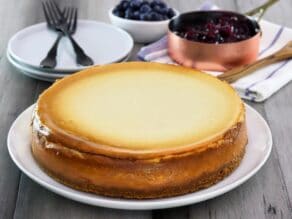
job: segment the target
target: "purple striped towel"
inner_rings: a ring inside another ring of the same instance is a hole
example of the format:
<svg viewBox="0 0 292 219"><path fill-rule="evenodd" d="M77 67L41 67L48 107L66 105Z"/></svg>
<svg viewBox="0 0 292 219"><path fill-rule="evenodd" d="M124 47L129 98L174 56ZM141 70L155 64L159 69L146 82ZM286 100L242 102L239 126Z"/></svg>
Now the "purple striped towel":
<svg viewBox="0 0 292 219"><path fill-rule="evenodd" d="M257 102L261 102L268 98L289 82L292 78L292 61L286 60L261 69L252 74L242 78L232 84L242 98ZM292 39L292 29L287 28L264 20L260 22L263 33L260 46L259 59L269 55L283 47L286 43ZM158 41L141 48L137 55L140 60L158 62L162 63L175 64L167 54L167 38L166 36ZM205 4L200 8L204 10L209 9L214 9L216 6L209 4ZM210 73L213 74L217 73Z"/></svg>

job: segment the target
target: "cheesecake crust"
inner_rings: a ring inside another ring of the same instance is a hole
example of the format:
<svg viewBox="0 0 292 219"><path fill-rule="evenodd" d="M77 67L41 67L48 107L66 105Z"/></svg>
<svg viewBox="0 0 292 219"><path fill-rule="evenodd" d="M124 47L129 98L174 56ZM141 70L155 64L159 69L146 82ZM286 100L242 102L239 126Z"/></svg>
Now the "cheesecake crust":
<svg viewBox="0 0 292 219"><path fill-rule="evenodd" d="M247 142L246 126L244 121L238 123L223 135L218 147L210 147L206 150L198 152L197 150L181 154L156 158L144 159L124 159L89 153L80 151L49 141L46 136L33 129L32 151L36 160L45 171L48 174L56 180L70 187L87 192L114 197L141 199L159 198L180 195L196 191L211 186L229 175L240 163L244 155Z"/></svg>

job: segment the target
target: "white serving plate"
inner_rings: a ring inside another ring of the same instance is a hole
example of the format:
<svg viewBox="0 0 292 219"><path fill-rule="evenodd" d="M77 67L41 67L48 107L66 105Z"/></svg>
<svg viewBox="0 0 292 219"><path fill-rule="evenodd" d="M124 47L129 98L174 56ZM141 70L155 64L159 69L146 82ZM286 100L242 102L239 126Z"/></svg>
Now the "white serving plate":
<svg viewBox="0 0 292 219"><path fill-rule="evenodd" d="M140 200L113 198L101 196L76 190L59 183L47 175L37 164L32 155L30 146L31 140L31 128L30 128L32 113L34 106L29 107L16 119L9 131L7 141L9 153L16 165L29 177L44 187L58 194L73 200L84 203L97 206L120 209L144 210L149 209L159 209L175 207L196 203L210 199L223 194L237 187L253 176L264 164L269 157L272 147L272 137L271 132L267 124L260 114L246 104L246 118L248 134L248 143L246 149L246 153L239 167L230 175L218 183L206 189L184 195L168 198L144 200Z"/></svg>
<svg viewBox="0 0 292 219"><path fill-rule="evenodd" d="M45 69L40 70L36 68L30 67L28 65L24 65L20 63L16 60L7 52L7 54L6 55L9 62L22 73L27 76L36 79L51 82L53 82L64 77L74 73L74 72L59 73L49 71L45 71ZM123 59L118 62L124 62L128 60L129 56L128 56Z"/></svg>
<svg viewBox="0 0 292 219"><path fill-rule="evenodd" d="M117 62L129 55L134 45L132 37L125 31L113 25L90 20L79 20L77 30L73 37L90 57L94 60L94 65L102 65ZM41 60L44 58L56 39L58 33L48 29L46 23L41 23L27 27L16 33L8 42L8 52L15 60L24 65L27 65L34 68L41 69L40 64ZM56 68L52 69L46 69L46 71L65 72L75 72L89 67L87 66L81 66L75 63L76 58L74 51L70 42L67 37L63 37L60 42L58 49L57 62Z"/></svg>

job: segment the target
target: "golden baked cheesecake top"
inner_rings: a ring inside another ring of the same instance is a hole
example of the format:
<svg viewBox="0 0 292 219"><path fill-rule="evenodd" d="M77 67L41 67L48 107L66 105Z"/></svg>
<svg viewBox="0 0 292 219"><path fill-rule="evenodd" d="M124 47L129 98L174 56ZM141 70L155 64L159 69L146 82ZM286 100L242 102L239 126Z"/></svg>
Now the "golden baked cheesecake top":
<svg viewBox="0 0 292 219"><path fill-rule="evenodd" d="M153 63L137 62L130 62L126 63L114 64L98 67L94 67L67 77L55 83L40 96L37 105L37 115L42 125L49 130L51 140L82 151L94 153L103 153L109 150L113 152L126 152L136 154L150 153L168 151L178 151L178 149L199 147L221 136L238 122L243 115L243 106L242 101L230 85L204 73L178 66Z"/></svg>

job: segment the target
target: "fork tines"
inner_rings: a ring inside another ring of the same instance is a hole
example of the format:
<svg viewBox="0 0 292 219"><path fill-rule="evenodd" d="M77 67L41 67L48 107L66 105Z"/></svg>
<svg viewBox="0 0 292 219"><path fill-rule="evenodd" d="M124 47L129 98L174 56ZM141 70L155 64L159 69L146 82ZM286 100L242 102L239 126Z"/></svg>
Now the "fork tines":
<svg viewBox="0 0 292 219"><path fill-rule="evenodd" d="M65 7L63 11L61 11L61 10L57 4L53 1L44 1L46 2L42 2L42 5L46 21L49 27L54 28L56 29L58 25L62 24L66 24L67 26L67 31L71 34L75 32L77 25L77 20L78 14L77 8L71 7Z"/></svg>

